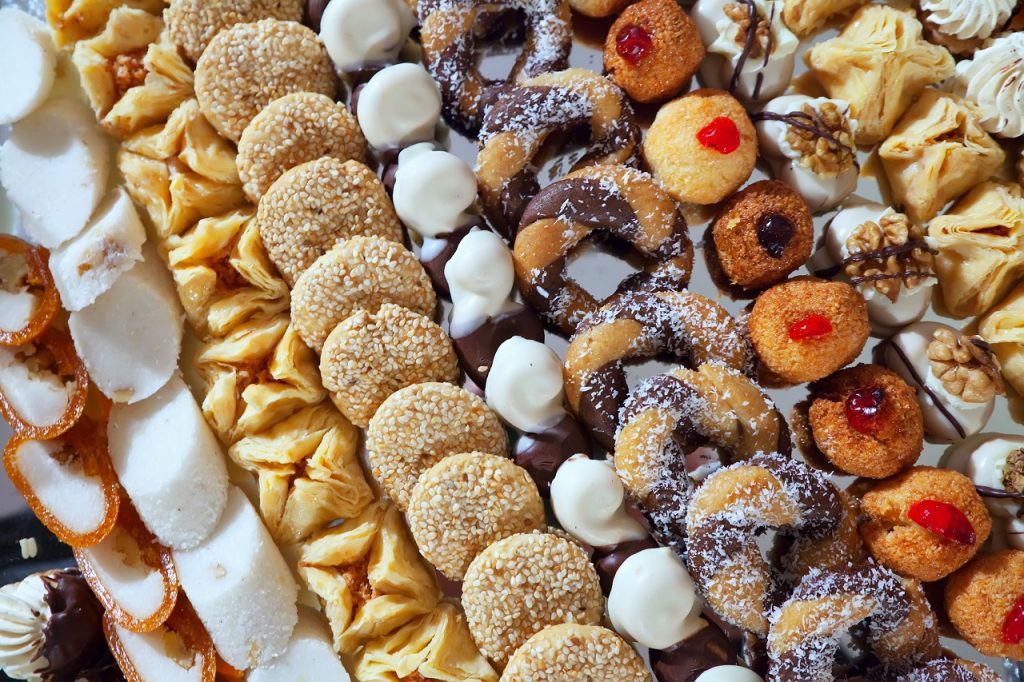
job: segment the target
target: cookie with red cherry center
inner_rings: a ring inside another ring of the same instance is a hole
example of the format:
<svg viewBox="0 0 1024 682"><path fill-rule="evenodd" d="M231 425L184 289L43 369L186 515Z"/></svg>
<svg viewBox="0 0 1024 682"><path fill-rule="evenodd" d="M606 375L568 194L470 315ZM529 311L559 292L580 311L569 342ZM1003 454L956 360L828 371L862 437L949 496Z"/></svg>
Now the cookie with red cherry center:
<svg viewBox="0 0 1024 682"><path fill-rule="evenodd" d="M877 561L903 575L926 582L940 580L963 566L975 556L990 535L992 523L988 510L970 479L955 471L922 466L916 466L898 475L879 482L862 496L859 531L869 551Z"/></svg>
<svg viewBox="0 0 1024 682"><path fill-rule="evenodd" d="M949 578L945 588L946 610L957 631L974 647L985 655L1024 660L1024 551L1008 549L980 556Z"/></svg>
<svg viewBox="0 0 1024 682"><path fill-rule="evenodd" d="M861 364L840 371L813 385L808 416L809 425L816 446L834 466L851 475L878 479L887 478L913 465L922 453L924 432L922 412L917 402L915 392L899 375L878 365Z"/></svg>

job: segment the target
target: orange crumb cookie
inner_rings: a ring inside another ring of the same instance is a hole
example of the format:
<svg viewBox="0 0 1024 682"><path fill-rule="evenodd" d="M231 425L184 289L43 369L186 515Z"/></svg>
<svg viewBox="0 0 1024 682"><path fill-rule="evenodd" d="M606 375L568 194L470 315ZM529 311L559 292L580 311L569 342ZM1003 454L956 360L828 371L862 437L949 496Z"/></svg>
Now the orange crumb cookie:
<svg viewBox="0 0 1024 682"><path fill-rule="evenodd" d="M876 560L905 576L928 582L942 579L968 562L978 551L990 534L992 524L989 512L970 479L955 471L919 466L876 484L862 498L860 532L870 552Z"/></svg>
<svg viewBox="0 0 1024 682"><path fill-rule="evenodd" d="M784 382L799 383L821 379L850 363L860 354L870 334L867 306L863 296L847 283L822 281L811 277L801 277L777 285L760 294L751 311L748 323L749 335L759 360L772 373Z"/></svg>
<svg viewBox="0 0 1024 682"><path fill-rule="evenodd" d="M269 18L297 22L302 20L305 0L249 0L245 3L234 0L169 0L169 7L163 12L169 37L192 63L198 60L214 36L225 28L241 23L247 23Z"/></svg>
<svg viewBox="0 0 1024 682"><path fill-rule="evenodd" d="M877 365L863 364L837 372L812 386L812 400L809 410L809 422L816 446L836 467L851 475L879 479L893 475L913 465L922 452L924 432L923 417L914 390L898 374Z"/></svg>
<svg viewBox="0 0 1024 682"><path fill-rule="evenodd" d="M501 678L502 682L562 682L566 680L586 680L590 682L646 682L652 679L637 651L612 630L600 626L566 623L550 626L533 636L514 653Z"/></svg>
<svg viewBox="0 0 1024 682"><path fill-rule="evenodd" d="M447 383L429 382L414 385L399 390L382 403L369 423L366 435L367 457L375 477L387 494L403 512L407 509L412 490L421 474L447 456L468 452L479 452L505 456L509 450L507 433L499 418L486 404L482 398L460 387Z"/></svg>
<svg viewBox="0 0 1024 682"><path fill-rule="evenodd" d="M675 95L687 85L705 57L705 50L696 24L675 0L640 0L625 9L609 29L604 48L604 65L609 77L636 101L646 103L662 101Z"/></svg>
<svg viewBox="0 0 1024 682"><path fill-rule="evenodd" d="M949 578L945 588L945 605L950 619L960 634L974 647L985 655L1024 660L1024 551L1006 549L997 552L980 556Z"/></svg>
<svg viewBox="0 0 1024 682"><path fill-rule="evenodd" d="M411 531L423 556L447 577L454 580L462 580L472 560L492 543L515 534L546 529L546 520L544 506L536 485L526 470L504 457L482 453L463 453L443 459L421 475L412 492L407 512Z"/></svg>
<svg viewBox="0 0 1024 682"><path fill-rule="evenodd" d="M471 632L480 650L500 668L504 668L513 653L535 634L549 625L568 623L595 625L600 623L604 610L604 600L598 576L585 551L576 543L551 533L517 534L492 544L475 558L465 575L462 600Z"/></svg>
<svg viewBox="0 0 1024 682"><path fill-rule="evenodd" d="M759 289L781 281L805 263L811 254L814 232L813 218L803 198L785 183L772 180L766 180L751 184L725 202L712 226L712 236L719 264L728 281L745 289Z"/></svg>
<svg viewBox="0 0 1024 682"><path fill-rule="evenodd" d="M643 144L644 155L652 172L674 198L683 203L706 204L717 203L737 190L750 176L756 164L758 149L756 131L743 106L730 94L722 90L700 89L661 106Z"/></svg>
<svg viewBox="0 0 1024 682"><path fill-rule="evenodd" d="M449 338L441 327L428 318L401 306L386 303L375 314L361 309L336 327L324 344L320 364L324 387L330 392L334 404L355 425L365 428L381 403L398 390L414 384L432 381L455 382L459 376L458 361Z"/></svg>

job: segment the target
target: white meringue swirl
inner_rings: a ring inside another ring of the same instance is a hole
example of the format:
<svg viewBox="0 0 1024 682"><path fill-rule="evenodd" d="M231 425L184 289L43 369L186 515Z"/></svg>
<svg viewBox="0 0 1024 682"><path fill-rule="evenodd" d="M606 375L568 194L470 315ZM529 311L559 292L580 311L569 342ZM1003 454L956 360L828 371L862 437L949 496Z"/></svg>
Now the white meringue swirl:
<svg viewBox="0 0 1024 682"><path fill-rule="evenodd" d="M43 680L39 673L48 667L48 661L39 655L44 639L44 629L52 613L45 600L46 587L40 575L33 575L20 582L3 586L0 590L0 669L11 678L33 681Z"/></svg>
<svg viewBox="0 0 1024 682"><path fill-rule="evenodd" d="M940 33L963 40L980 39L987 39L1007 23L1016 5L1016 0L919 0L919 8L927 15L927 19Z"/></svg>
<svg viewBox="0 0 1024 682"><path fill-rule="evenodd" d="M1012 138L1024 135L1024 33L1012 33L992 40L969 60L964 60L957 65L953 88L957 93L978 105L981 111L983 127L992 134Z"/></svg>

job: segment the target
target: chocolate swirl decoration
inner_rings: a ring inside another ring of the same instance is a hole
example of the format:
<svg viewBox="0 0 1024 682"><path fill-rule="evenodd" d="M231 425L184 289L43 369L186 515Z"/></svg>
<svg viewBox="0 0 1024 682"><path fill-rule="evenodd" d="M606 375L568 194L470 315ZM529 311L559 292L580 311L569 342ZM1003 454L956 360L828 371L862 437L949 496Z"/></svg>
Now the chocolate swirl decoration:
<svg viewBox="0 0 1024 682"><path fill-rule="evenodd" d="M730 92L734 94L738 91L743 70L757 42L757 31L760 20L760 15L754 0L737 0L738 3L746 7L748 15L748 25L744 35L743 49L737 59L729 87ZM764 69L769 63L774 46L774 37L769 29L764 50L764 57L760 68ZM759 99L764 80L764 72L759 72L756 77L752 97L755 100ZM772 14L766 19L770 27L775 19L775 4L772 4Z"/></svg>
<svg viewBox="0 0 1024 682"><path fill-rule="evenodd" d="M511 84L545 73L566 69L572 44L571 10L568 0L535 0L525 3L520 0L490 0L486 3L475 0L424 0L419 3L418 11L421 24L421 39L426 65L442 92L444 117L454 128L471 135L480 129L486 106ZM490 80L481 75L477 51L483 44L524 37L522 51L507 79Z"/></svg>
<svg viewBox="0 0 1024 682"><path fill-rule="evenodd" d="M894 353L913 381L915 389L924 393L930 398L933 405L950 424L961 439L967 438L967 433L965 428L948 407L943 399L928 385L926 377L922 377L914 363L899 345L890 337L877 346L875 353L876 361L880 364L885 364L885 351L890 348Z"/></svg>
<svg viewBox="0 0 1024 682"><path fill-rule="evenodd" d="M818 138L823 139L836 151L850 153L853 157L855 167L859 168L859 163L856 158L856 150L837 139L831 131L817 122L814 117L803 111L795 111L784 114L767 111L751 114L751 119L754 123L765 121L773 121L808 132Z"/></svg>
<svg viewBox="0 0 1024 682"><path fill-rule="evenodd" d="M575 172L545 188L526 206L514 247L517 276L525 299L534 307L553 331L571 334L585 315L629 293L681 290L688 285L693 266L693 246L688 234L686 222L671 198L650 175L622 165L592 167ZM641 255L646 264L643 270L624 280L610 297L600 302L567 274L569 257L578 244L596 232L608 233L628 243Z"/></svg>
<svg viewBox="0 0 1024 682"><path fill-rule="evenodd" d="M853 253L841 262L842 268L855 263L873 260L884 261L892 257L903 259L908 257L916 251L920 250L935 253L924 240L910 240L904 244L887 246L876 250ZM851 283L855 285L863 283L895 279L904 279L912 277L929 278L936 277L935 272L919 271L903 271L894 273L880 273L864 276L850 276Z"/></svg>

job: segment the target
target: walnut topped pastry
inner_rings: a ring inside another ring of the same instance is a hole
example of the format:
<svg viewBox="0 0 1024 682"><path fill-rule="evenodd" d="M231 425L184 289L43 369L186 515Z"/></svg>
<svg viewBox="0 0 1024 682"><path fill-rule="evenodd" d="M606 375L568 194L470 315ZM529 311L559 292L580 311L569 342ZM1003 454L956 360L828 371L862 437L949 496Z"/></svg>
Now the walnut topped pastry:
<svg viewBox="0 0 1024 682"><path fill-rule="evenodd" d="M1016 549L1024 549L1024 535L1014 531L1014 525L1019 526L1024 508L1024 500L1021 496L1024 491L1024 436L1006 434L992 434L985 437L980 443L964 444L955 448L949 460L945 463L947 467L959 471L972 480L993 517L1002 520L1006 529L1006 544Z"/></svg>

